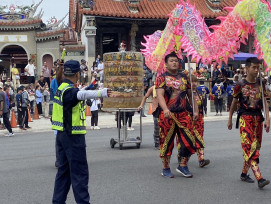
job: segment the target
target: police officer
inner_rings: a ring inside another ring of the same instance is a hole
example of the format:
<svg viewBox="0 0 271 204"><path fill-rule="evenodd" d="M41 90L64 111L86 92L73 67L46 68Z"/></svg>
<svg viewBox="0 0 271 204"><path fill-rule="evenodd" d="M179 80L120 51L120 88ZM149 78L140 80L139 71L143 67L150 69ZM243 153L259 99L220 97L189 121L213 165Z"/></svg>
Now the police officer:
<svg viewBox="0 0 271 204"><path fill-rule="evenodd" d="M64 204L71 185L72 185L74 195L76 203L85 204L90 204L90 197L88 191L88 186L89 174L86 153L86 145L85 140L86 128L85 105L84 100L99 97L108 97L111 91L107 89L97 90L98 91L80 90L74 86L80 77L80 62L71 59L64 64L64 80L57 90L54 98L52 122L52 129L57 130L58 131L56 141L58 148L59 160L59 165L55 180L55 184L52 204Z"/></svg>

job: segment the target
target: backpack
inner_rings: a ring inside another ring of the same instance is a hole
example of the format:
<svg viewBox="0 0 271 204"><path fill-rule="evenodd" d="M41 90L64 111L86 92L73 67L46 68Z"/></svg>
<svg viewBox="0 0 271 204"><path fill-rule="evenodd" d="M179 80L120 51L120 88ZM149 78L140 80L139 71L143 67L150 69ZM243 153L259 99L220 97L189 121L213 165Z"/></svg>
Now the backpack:
<svg viewBox="0 0 271 204"><path fill-rule="evenodd" d="M87 105L91 107L92 105L93 101L90 100L92 99L87 99L86 102Z"/></svg>
<svg viewBox="0 0 271 204"><path fill-rule="evenodd" d="M221 87L220 85L217 86L218 90L217 91L218 95L218 99L222 98L221 97L222 92Z"/></svg>

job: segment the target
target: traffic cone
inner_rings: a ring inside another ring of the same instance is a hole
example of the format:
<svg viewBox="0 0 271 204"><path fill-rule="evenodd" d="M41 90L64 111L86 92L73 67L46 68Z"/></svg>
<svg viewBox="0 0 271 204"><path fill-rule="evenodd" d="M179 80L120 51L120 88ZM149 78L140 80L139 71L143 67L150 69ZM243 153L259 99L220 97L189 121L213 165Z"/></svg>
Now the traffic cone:
<svg viewBox="0 0 271 204"><path fill-rule="evenodd" d="M35 106L34 117L33 119L40 119L39 116L37 106Z"/></svg>
<svg viewBox="0 0 271 204"><path fill-rule="evenodd" d="M12 111L12 114L10 124L11 124L11 128L16 128L17 126L15 114L13 109Z"/></svg>
<svg viewBox="0 0 271 204"><path fill-rule="evenodd" d="M28 111L28 122L33 122L31 116L29 108Z"/></svg>
<svg viewBox="0 0 271 204"><path fill-rule="evenodd" d="M91 114L90 107L88 105L86 108L86 116L91 116Z"/></svg>
<svg viewBox="0 0 271 204"><path fill-rule="evenodd" d="M149 103L149 106L148 115L152 115L152 103Z"/></svg>

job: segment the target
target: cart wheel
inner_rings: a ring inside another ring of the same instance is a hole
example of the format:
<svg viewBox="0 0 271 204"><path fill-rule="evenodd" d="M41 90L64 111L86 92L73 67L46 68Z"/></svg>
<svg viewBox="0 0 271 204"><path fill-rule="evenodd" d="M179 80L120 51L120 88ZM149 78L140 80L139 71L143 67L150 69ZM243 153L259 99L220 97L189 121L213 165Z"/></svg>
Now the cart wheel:
<svg viewBox="0 0 271 204"><path fill-rule="evenodd" d="M139 150L141 143L137 143L136 146Z"/></svg>
<svg viewBox="0 0 271 204"><path fill-rule="evenodd" d="M111 148L115 148L114 147L116 143L114 139L112 138L111 137L110 144Z"/></svg>
<svg viewBox="0 0 271 204"><path fill-rule="evenodd" d="M123 145L121 144L119 144L119 149L122 150L123 149Z"/></svg>

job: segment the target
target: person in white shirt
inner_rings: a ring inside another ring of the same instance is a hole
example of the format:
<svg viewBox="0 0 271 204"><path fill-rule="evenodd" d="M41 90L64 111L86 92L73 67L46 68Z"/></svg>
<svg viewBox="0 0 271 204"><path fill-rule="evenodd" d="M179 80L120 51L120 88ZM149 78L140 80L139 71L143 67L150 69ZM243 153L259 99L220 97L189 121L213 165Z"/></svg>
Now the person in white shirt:
<svg viewBox="0 0 271 204"><path fill-rule="evenodd" d="M91 129L98 130L100 129L98 125L98 108L99 110L98 105L100 104L100 100L96 98L95 99L91 99L92 104L91 107Z"/></svg>
<svg viewBox="0 0 271 204"><path fill-rule="evenodd" d="M25 69L26 74L28 77L28 83L30 84L34 84L35 82L35 72L36 68L31 59L29 59L28 64L25 68L24 71Z"/></svg>
<svg viewBox="0 0 271 204"><path fill-rule="evenodd" d="M100 76L100 82L103 83L103 79L104 69L104 65L103 60L100 60L99 64L98 65L98 72Z"/></svg>

